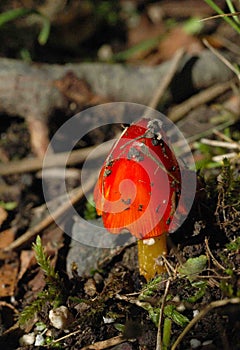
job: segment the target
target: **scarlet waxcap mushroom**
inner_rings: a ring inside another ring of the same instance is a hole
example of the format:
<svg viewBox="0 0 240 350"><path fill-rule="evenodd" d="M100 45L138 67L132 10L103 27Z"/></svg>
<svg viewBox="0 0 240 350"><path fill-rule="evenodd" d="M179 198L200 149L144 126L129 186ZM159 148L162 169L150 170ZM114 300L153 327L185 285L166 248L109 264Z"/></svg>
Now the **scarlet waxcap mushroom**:
<svg viewBox="0 0 240 350"><path fill-rule="evenodd" d="M124 230L128 230L134 236L148 245L147 240L151 238L155 238L165 235L168 231L176 209L181 190L181 174L177 160L173 152L167 143L166 137L162 129L162 121L154 119L142 118L128 127L122 134L118 141L113 146L100 172L99 178L94 190L94 198L98 215L102 215L103 223L105 227L109 232L117 234ZM166 242L163 246L166 254ZM144 254L146 249L142 247Z"/></svg>

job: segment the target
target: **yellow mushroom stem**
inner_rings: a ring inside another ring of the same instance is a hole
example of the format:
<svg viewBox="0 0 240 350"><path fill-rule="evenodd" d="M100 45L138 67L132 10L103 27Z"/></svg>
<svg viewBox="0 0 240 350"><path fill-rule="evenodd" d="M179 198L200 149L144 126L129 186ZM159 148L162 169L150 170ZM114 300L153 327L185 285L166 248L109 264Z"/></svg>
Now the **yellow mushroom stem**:
<svg viewBox="0 0 240 350"><path fill-rule="evenodd" d="M167 241L165 233L157 237L142 240L138 240L138 255L139 269L140 275L143 275L147 281L153 279L156 275L161 274L166 271L164 265L160 265L159 259L163 255L167 255Z"/></svg>

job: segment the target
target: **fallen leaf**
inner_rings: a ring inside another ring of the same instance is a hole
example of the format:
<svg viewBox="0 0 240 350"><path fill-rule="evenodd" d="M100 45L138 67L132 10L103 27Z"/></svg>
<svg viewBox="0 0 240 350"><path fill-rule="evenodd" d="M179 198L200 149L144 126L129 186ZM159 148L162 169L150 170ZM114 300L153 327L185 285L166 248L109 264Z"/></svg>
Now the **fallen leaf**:
<svg viewBox="0 0 240 350"><path fill-rule="evenodd" d="M2 207L0 205L0 227L2 224L6 219L8 215L6 210Z"/></svg>
<svg viewBox="0 0 240 350"><path fill-rule="evenodd" d="M178 49L183 48L190 54L198 54L201 50L202 52L203 47L199 40L195 37L194 36L189 34L181 27L177 26L171 30L164 40L161 41L159 45L159 52L161 53L161 57L162 61L166 60L171 59Z"/></svg>
<svg viewBox="0 0 240 350"><path fill-rule="evenodd" d="M21 250L20 261L20 270L18 274L18 281L22 278L26 271L34 264L36 264L35 254L34 251L30 250L23 250L22 252Z"/></svg>
<svg viewBox="0 0 240 350"><path fill-rule="evenodd" d="M0 269L0 282L1 280L0 287L0 297L7 297L12 296L14 295L15 287L17 282L18 266L18 261L16 256L15 258L11 260L11 262L3 264Z"/></svg>
<svg viewBox="0 0 240 350"><path fill-rule="evenodd" d="M13 242L15 234L13 230L12 229L9 229L5 230L1 232L0 233L0 249L2 249L6 248L9 244Z"/></svg>
<svg viewBox="0 0 240 350"><path fill-rule="evenodd" d="M31 290L31 294L36 294L36 297L38 293L42 291L45 285L45 279L44 272L40 269L36 275L28 284L28 285Z"/></svg>

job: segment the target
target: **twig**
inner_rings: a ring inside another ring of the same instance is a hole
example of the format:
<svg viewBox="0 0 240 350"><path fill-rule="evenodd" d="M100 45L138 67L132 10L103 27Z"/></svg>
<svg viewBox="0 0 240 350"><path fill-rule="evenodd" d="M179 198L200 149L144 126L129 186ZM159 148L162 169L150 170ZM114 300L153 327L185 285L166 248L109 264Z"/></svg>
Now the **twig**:
<svg viewBox="0 0 240 350"><path fill-rule="evenodd" d="M70 152L62 153L57 153L50 155L48 155L47 160L44 164L45 168L61 166L78 164L83 162L86 158L95 148L95 146L91 146L93 147L88 147ZM27 158L17 161L13 161L4 164L0 164L0 175L6 175L17 174L27 172L32 172L41 169L43 164L42 160L38 158ZM96 149L96 151L91 155L91 159L97 159L103 155L107 154L107 150L105 146L104 148ZM67 157L67 164L64 163Z"/></svg>
<svg viewBox="0 0 240 350"><path fill-rule="evenodd" d="M230 159L235 157L236 155L237 157L237 153L233 152L232 153L228 153L221 155L213 156L212 159L213 161L217 162L221 162L225 159L224 158Z"/></svg>
<svg viewBox="0 0 240 350"><path fill-rule="evenodd" d="M235 54L238 55L240 54L240 49L238 44L233 42L230 40L226 38L224 38L222 37L224 36L215 34L214 37L215 38L219 41L220 41L222 46L229 51L230 51Z"/></svg>
<svg viewBox="0 0 240 350"><path fill-rule="evenodd" d="M176 349L184 337L197 322L202 318L211 310L217 307L221 307L226 305L230 303L232 304L236 304L240 303L240 298L236 297L237 298L226 299L224 300L214 301L209 304L194 317L179 336L171 348L171 350L176 350Z"/></svg>
<svg viewBox="0 0 240 350"><path fill-rule="evenodd" d="M80 349L81 350L101 350L106 349L113 346L123 343L123 342L127 340L122 336L117 336L106 340L97 342L93 344L86 346Z"/></svg>
<svg viewBox="0 0 240 350"><path fill-rule="evenodd" d="M213 132L214 134L223 140L229 143L237 145L235 146L240 149L240 144L237 142L233 140L229 137L226 135L222 133L218 130L214 129Z"/></svg>
<svg viewBox="0 0 240 350"><path fill-rule="evenodd" d="M19 311L11 304L5 301L1 300L0 303L0 307L5 307L10 308L17 316L19 313Z"/></svg>
<svg viewBox="0 0 240 350"><path fill-rule="evenodd" d="M77 192L76 193L76 189L69 193L69 201L68 201L59 207L58 209L51 213L45 218L35 226L26 231L26 232L14 241L7 247L3 250L7 251L18 248L31 239L44 229L54 222L55 220L61 216L66 213L66 211L71 208L70 207L78 202L84 195L84 193L82 188L81 186ZM91 177L84 185L84 189L86 193L87 192L91 190L96 181L95 177Z"/></svg>
<svg viewBox="0 0 240 350"><path fill-rule="evenodd" d="M198 140L203 137L208 137L206 136L212 135L213 131L211 125L209 125L208 129L207 129L192 136L187 137L187 140L190 145L190 147L194 147L194 144L191 144L195 141ZM228 127L234 124L235 122L235 120L232 120L230 119L214 127L214 130L223 130ZM176 145L178 146L177 143Z"/></svg>
<svg viewBox="0 0 240 350"><path fill-rule="evenodd" d="M201 22L214 19L226 17L232 17L240 14L239 10L238 12L230 13L226 13L215 15L208 17L200 19L199 22Z"/></svg>
<svg viewBox="0 0 240 350"><path fill-rule="evenodd" d="M208 139L204 138L203 137L200 141L201 143L212 146L221 147L229 149L240 149L240 144L233 143L221 141Z"/></svg>
<svg viewBox="0 0 240 350"><path fill-rule="evenodd" d="M172 108L169 113L168 116L173 122L177 122L189 112L193 109L205 103L210 101L223 93L231 88L232 84L237 80L233 79L228 82L215 84L215 85L196 94L177 106Z"/></svg>
<svg viewBox="0 0 240 350"><path fill-rule="evenodd" d="M222 55L214 48L209 43L206 39L203 39L203 42L207 48L221 60L226 66L234 72L239 80L240 80L240 75L239 71L235 68L233 64Z"/></svg>
<svg viewBox="0 0 240 350"><path fill-rule="evenodd" d="M209 247L208 240L206 237L205 240L206 249L208 253L212 259L214 264L219 268L224 271L226 270L225 267L220 264L213 255Z"/></svg>
<svg viewBox="0 0 240 350"><path fill-rule="evenodd" d="M65 335L66 336L63 336L60 338L53 340L52 343L56 343L61 341L72 336L77 334L83 331L81 330L83 329L79 329L79 330L73 332ZM49 346L48 344L47 346Z"/></svg>
<svg viewBox="0 0 240 350"><path fill-rule="evenodd" d="M156 350L161 350L163 349L162 344L162 334L161 330L163 317L164 307L165 302L168 292L171 280L169 278L166 283L165 290L162 300L162 302L160 310L159 320L158 324L157 339Z"/></svg>
<svg viewBox="0 0 240 350"><path fill-rule="evenodd" d="M164 93L171 82L178 68L179 64L180 61L183 56L184 52L184 49L179 49L174 56L174 57L170 63L169 67L166 73L162 79L161 77L161 81L148 105L148 107L155 109L157 106Z"/></svg>

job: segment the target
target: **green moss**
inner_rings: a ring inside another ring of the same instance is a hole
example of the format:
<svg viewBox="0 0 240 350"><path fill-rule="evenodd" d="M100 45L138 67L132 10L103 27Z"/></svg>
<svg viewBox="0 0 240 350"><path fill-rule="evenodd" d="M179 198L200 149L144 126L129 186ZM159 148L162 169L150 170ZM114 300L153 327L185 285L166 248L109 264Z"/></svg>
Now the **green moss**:
<svg viewBox="0 0 240 350"><path fill-rule="evenodd" d="M182 327L186 326L189 322L189 319L185 316L176 310L176 306L171 304L164 306L164 315L171 319L173 322Z"/></svg>
<svg viewBox="0 0 240 350"><path fill-rule="evenodd" d="M237 238L233 240L229 243L226 244L226 247L228 251L236 251L240 249L240 237L237 237Z"/></svg>
<svg viewBox="0 0 240 350"><path fill-rule="evenodd" d="M45 275L45 279L46 285L45 290L39 293L37 299L29 305L24 308L19 317L19 325L23 326L31 319L35 317L35 315L41 311L43 307L48 303L53 307L57 307L63 303L65 299L65 292L64 285L58 274L51 265L49 257L47 257L44 251L40 237L38 236L34 245L33 243L33 248L35 252L37 262L40 267Z"/></svg>
<svg viewBox="0 0 240 350"><path fill-rule="evenodd" d="M161 283L163 279L163 277L162 276L158 276L152 280L145 285L141 292L139 296L139 300L145 300L150 297L154 295L159 288L159 283Z"/></svg>

